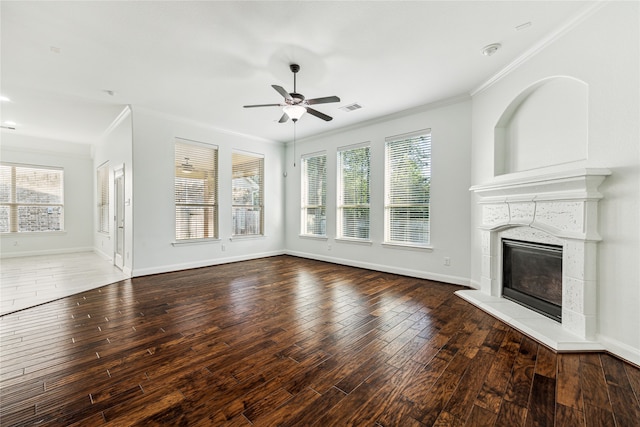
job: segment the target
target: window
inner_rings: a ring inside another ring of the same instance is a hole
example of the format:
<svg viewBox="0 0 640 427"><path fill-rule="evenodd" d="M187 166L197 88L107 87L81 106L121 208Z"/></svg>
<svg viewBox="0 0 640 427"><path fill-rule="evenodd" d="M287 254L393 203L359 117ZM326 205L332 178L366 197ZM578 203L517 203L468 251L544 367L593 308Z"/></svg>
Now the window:
<svg viewBox="0 0 640 427"><path fill-rule="evenodd" d="M431 168L431 131L427 130L386 138L385 191L385 242L413 246L427 246L430 241L430 219L429 212Z"/></svg>
<svg viewBox="0 0 640 427"><path fill-rule="evenodd" d="M302 158L302 181L301 185L302 193L301 197L302 201L302 211L301 215L302 235L321 236L326 236L326 154L311 154Z"/></svg>
<svg viewBox="0 0 640 427"><path fill-rule="evenodd" d="M232 155L232 217L233 223L232 236L244 236L263 235L264 208L263 193L264 169L264 156L247 153L234 152Z"/></svg>
<svg viewBox="0 0 640 427"><path fill-rule="evenodd" d="M108 164L105 163L97 169L97 192L98 214L98 232L109 233L109 181L109 173Z"/></svg>
<svg viewBox="0 0 640 427"><path fill-rule="evenodd" d="M218 234L218 209L217 182L218 150L216 146L176 138L175 149L175 181L174 186L176 217L175 230L176 240L183 240L217 238Z"/></svg>
<svg viewBox="0 0 640 427"><path fill-rule="evenodd" d="M64 180L64 170L57 168L1 163L0 168L0 232L26 232L59 231L64 230L64 220L63 216L64 208L63 196Z"/></svg>
<svg viewBox="0 0 640 427"><path fill-rule="evenodd" d="M350 147L338 150L338 175L337 226L338 238L369 239L369 214L370 192L369 188L370 172L370 148L368 144L364 146Z"/></svg>

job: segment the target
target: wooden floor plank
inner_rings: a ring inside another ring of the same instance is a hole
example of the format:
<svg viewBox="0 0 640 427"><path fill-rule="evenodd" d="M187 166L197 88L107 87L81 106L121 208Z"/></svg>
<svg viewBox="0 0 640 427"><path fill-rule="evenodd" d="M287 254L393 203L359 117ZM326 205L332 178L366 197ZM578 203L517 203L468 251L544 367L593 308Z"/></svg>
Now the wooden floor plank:
<svg viewBox="0 0 640 427"><path fill-rule="evenodd" d="M73 295L48 304L0 316L0 424L4 426L45 425L52 426L137 425L242 426L261 425L309 426L342 425L398 426L511 426L537 425L578 426L634 425L639 417L640 369L609 355L594 353L557 354L454 295L459 286L287 256L278 256L244 262L136 278Z"/></svg>
<svg viewBox="0 0 640 427"><path fill-rule="evenodd" d="M555 396L556 382L554 378L550 378L536 373L533 380L530 401L525 426L530 427L553 427L555 422L555 406L556 398Z"/></svg>

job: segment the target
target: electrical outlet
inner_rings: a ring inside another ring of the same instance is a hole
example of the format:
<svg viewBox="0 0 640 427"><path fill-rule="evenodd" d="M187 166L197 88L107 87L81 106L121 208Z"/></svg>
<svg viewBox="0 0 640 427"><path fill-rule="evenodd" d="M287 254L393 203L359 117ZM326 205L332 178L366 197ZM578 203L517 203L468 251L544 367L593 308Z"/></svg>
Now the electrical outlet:
<svg viewBox="0 0 640 427"><path fill-rule="evenodd" d="M444 264L445 266L449 266L451 265L451 261L450 257L445 257L444 260Z"/></svg>
<svg viewBox="0 0 640 427"><path fill-rule="evenodd" d="M226 247L223 243L221 246L221 250L224 251L226 250Z"/></svg>
<svg viewBox="0 0 640 427"><path fill-rule="evenodd" d="M330 244L328 244L328 251L331 251L332 247L332 245Z"/></svg>

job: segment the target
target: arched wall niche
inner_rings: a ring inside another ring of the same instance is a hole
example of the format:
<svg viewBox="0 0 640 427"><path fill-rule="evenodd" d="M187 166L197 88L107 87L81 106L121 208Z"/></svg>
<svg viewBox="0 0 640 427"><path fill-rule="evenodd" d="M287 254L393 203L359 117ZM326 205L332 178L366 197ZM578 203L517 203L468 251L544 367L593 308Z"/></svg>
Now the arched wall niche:
<svg viewBox="0 0 640 427"><path fill-rule="evenodd" d="M588 85L583 81L567 76L553 76L536 82L523 91L509 104L496 124L494 131L494 172L495 176L587 160L588 138Z"/></svg>

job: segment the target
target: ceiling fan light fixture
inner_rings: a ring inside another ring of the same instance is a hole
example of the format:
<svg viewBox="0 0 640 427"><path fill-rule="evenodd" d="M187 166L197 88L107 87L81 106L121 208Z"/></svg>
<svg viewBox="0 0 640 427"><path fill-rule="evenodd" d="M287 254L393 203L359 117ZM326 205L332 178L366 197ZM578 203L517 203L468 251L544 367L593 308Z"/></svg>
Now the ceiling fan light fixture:
<svg viewBox="0 0 640 427"><path fill-rule="evenodd" d="M294 121L296 121L301 118L304 113L306 112L306 108L302 106L298 105L287 105L282 108L285 114Z"/></svg>

